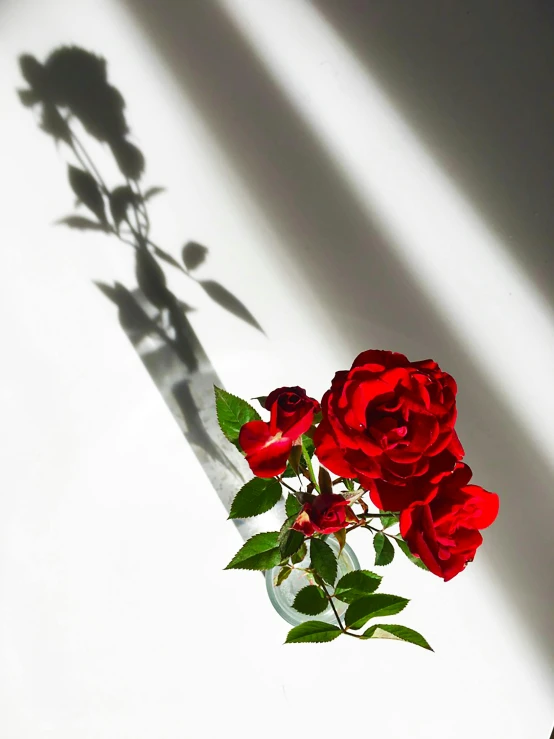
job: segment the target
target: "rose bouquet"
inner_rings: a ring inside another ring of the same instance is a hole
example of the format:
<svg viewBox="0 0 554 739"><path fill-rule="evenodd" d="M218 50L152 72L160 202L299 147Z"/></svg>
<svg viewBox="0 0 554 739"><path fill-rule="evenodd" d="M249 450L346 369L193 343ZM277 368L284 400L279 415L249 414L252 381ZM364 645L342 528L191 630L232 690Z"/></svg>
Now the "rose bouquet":
<svg viewBox="0 0 554 739"><path fill-rule="evenodd" d="M249 403L215 387L218 420L225 437L243 453L255 477L244 485L232 502L229 518L240 519L260 515L277 505L285 493L285 519L280 530L253 535L240 549L225 569L266 570L270 575L270 585L278 590L292 577L300 584L290 596L288 621L296 624L287 635L286 643L331 641L343 633L360 639L391 637L432 649L420 634L406 626L372 621L401 612L409 602L406 598L377 592L382 576L358 567L354 556L344 565L348 532L362 527L372 534L376 567L391 563L396 547L416 565L447 581L459 574L474 557L483 540L480 531L494 522L499 508L499 496L471 483L472 471L463 461L464 451L455 429L457 388L454 379L431 360L411 362L402 354L371 349L358 355L349 371L338 371L320 403L299 387L283 387L256 399L270 415L266 422ZM332 614L333 622L319 614Z"/></svg>

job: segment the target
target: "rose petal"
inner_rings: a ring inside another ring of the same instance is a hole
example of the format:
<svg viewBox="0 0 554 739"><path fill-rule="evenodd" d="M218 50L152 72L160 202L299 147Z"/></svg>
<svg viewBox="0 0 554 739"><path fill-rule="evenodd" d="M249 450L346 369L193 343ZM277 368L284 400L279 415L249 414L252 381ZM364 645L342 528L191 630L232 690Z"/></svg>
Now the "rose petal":
<svg viewBox="0 0 554 739"><path fill-rule="evenodd" d="M356 477L356 471L352 469L345 459L344 455L336 442L334 437L325 422L321 422L314 434L315 453L317 457L323 465L336 475L341 477L352 478Z"/></svg>
<svg viewBox="0 0 554 739"><path fill-rule="evenodd" d="M247 461L252 471L256 476L267 478L282 474L286 470L287 463L292 447L292 441L284 436L283 438L273 441L261 449L247 456Z"/></svg>
<svg viewBox="0 0 554 739"><path fill-rule="evenodd" d="M292 441L280 434L272 434L270 427L266 422L254 420L247 423L241 428L239 435L239 445L245 453L248 464L255 475L261 477L272 477L285 471L289 454L292 448Z"/></svg>
<svg viewBox="0 0 554 739"><path fill-rule="evenodd" d="M242 450L247 454L251 453L265 446L272 436L269 425L265 422L260 420L254 420L243 425L239 433L239 444Z"/></svg>

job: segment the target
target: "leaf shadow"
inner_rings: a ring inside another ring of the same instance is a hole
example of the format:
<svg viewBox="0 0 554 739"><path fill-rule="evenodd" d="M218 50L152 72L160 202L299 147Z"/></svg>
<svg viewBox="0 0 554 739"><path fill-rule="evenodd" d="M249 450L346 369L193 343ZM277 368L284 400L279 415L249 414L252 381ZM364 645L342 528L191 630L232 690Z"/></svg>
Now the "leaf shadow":
<svg viewBox="0 0 554 739"><path fill-rule="evenodd" d="M21 73L28 87L17 91L21 103L36 112L38 125L67 155L67 177L77 205L88 212L67 215L56 222L78 232L103 232L121 247L134 249L136 286L98 281L94 282L99 291L116 307L119 322L228 511L238 485L242 485L249 475L245 461L226 441L220 431L215 412L213 386L222 384L188 317L195 309L169 289L164 269L178 270L184 278L199 284L217 305L258 330L264 331L249 309L226 288L211 279L197 279L192 272L207 260L208 248L190 240L182 250L182 262L151 240L148 202L166 191L162 186L142 186L147 164L143 152L131 141L124 96L108 79L108 66L104 58L77 46L63 46L52 50L43 63L28 53L19 58ZM107 146L123 179L109 185L88 153L88 136ZM74 122L81 124L77 134Z"/></svg>

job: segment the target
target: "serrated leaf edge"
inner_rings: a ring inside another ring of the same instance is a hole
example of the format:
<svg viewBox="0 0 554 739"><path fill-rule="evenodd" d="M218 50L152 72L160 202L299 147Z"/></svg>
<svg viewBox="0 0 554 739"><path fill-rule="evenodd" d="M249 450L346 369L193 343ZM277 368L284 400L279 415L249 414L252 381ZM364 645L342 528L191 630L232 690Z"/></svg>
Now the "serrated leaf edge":
<svg viewBox="0 0 554 739"><path fill-rule="evenodd" d="M245 483L236 494L232 502L228 517L228 520L244 520L261 515L273 509L281 497L281 487L278 481L273 478L261 478L255 477ZM270 482L275 482L279 488L279 495L275 501L270 507L256 513L251 514L247 516L241 516L233 515L233 506L237 498L248 484L260 479L264 479Z"/></svg>
<svg viewBox="0 0 554 739"><path fill-rule="evenodd" d="M214 384L214 392L216 415L219 427L226 438L232 443L238 446L238 437L234 440L229 439L229 438L222 429L220 415L218 407L218 392L225 394L220 396L219 397L223 400L227 396L239 401L248 407L254 415L251 420L262 420L259 414L254 407L249 404L246 400L225 390Z"/></svg>
<svg viewBox="0 0 554 739"><path fill-rule="evenodd" d="M375 553L375 566L383 567L387 566L391 564L394 558L394 548L392 544L386 535L383 531L378 531L373 538L373 542ZM392 552L392 556L388 562L384 563L377 563L382 554L383 550L387 544L387 542ZM383 544L378 553L375 545L375 541L379 536L379 541L383 540Z"/></svg>
<svg viewBox="0 0 554 739"><path fill-rule="evenodd" d="M256 538L266 534L277 534L280 532L260 532L262 533L255 534L244 542L244 543L236 553L231 560L224 570L231 569L242 569L251 570L256 568L243 567L236 565L231 566L234 560L238 555L250 542ZM263 552L258 552L251 556L255 556L267 552L273 551L274 548L277 552L280 548L276 545L275 547L271 547Z"/></svg>
<svg viewBox="0 0 554 739"><path fill-rule="evenodd" d="M342 633L340 628L331 624L315 620L314 622L310 620L296 626L288 632L287 637L284 644L293 643L326 643L335 639ZM336 634L332 639L313 639L309 641L288 641L288 638L292 631L293 631L300 626L304 626L309 624L318 624L323 625L327 627L326 631L322 631L319 633L325 633L330 631L331 633Z"/></svg>
<svg viewBox="0 0 554 739"><path fill-rule="evenodd" d="M400 624L373 624L361 636L362 639L368 640L374 638L389 639L415 645L433 652L434 651L423 635L413 629ZM425 642L425 646L416 642L405 639L387 631L390 628L401 628L413 633L422 639ZM388 637L374 636L374 632L378 629L380 629L391 635ZM370 636L366 636L367 632L373 630L373 632Z"/></svg>
<svg viewBox="0 0 554 739"><path fill-rule="evenodd" d="M410 599L388 593L370 593L372 594L365 595L358 599L359 600L372 597L374 594L376 597L383 596L387 596L399 599L405 601L401 609L399 609L396 613L388 615L396 615L404 610L409 603ZM383 617L387 617L388 614L380 614L379 610L373 614L369 614L366 621L360 626L354 626L354 624L349 624L347 628L357 630L364 627L367 622L368 621L373 618ZM359 601L353 601L349 606L345 613L345 623L346 625L348 611L352 605ZM364 616L360 618L366 618Z"/></svg>
<svg viewBox="0 0 554 739"><path fill-rule="evenodd" d="M336 556L331 548L326 542L321 539L312 539L310 546L310 566L314 567L323 580L332 586L336 580L338 572L338 564ZM335 575L333 580L331 581L324 577L322 573L313 565L312 552L312 548L313 542L319 542L327 547L331 553L333 557L335 564Z"/></svg>
<svg viewBox="0 0 554 739"><path fill-rule="evenodd" d="M336 582L335 586L334 597L344 603L348 603L348 601L344 601L338 593L337 595L337 591L341 586L341 581L356 573L362 573L365 575L369 575L371 580L379 580L374 590L367 592L358 590L354 588L346 588L344 589L353 590L360 594L359 598L369 595L374 594L381 584L383 577L366 569L361 569L359 570L354 570L345 574Z"/></svg>
<svg viewBox="0 0 554 739"><path fill-rule="evenodd" d="M300 589L296 594L292 607L301 614L315 616L320 614L324 612L327 606L328 602L324 592L319 586L315 585L307 585ZM316 588L317 591L322 593L323 597L322 602L324 606L321 611L319 611L316 613L310 613L306 611L301 609L294 605L302 592L309 588Z"/></svg>

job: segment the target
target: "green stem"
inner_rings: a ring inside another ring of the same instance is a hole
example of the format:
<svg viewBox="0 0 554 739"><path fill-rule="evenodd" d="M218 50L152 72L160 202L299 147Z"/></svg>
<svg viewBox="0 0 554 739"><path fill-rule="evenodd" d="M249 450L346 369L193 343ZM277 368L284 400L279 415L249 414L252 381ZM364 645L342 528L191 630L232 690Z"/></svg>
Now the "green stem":
<svg viewBox="0 0 554 739"><path fill-rule="evenodd" d="M313 470L312 461L308 452L306 448L303 439L302 441L302 450L303 456L307 466L311 481L319 494L321 492Z"/></svg>
<svg viewBox="0 0 554 739"><path fill-rule="evenodd" d="M347 629L343 624L337 611L333 601L333 596L328 591L322 579L320 585L325 593L327 597L336 619L341 630L343 634L357 638L362 638L362 635L355 634Z"/></svg>
<svg viewBox="0 0 554 739"><path fill-rule="evenodd" d="M379 530L373 527L368 524L362 524L361 527L371 531L378 534Z"/></svg>
<svg viewBox="0 0 554 739"><path fill-rule="evenodd" d="M343 480L344 484L348 491L353 492L354 490L354 486L353 481L348 478L343 478L338 478L338 481Z"/></svg>
<svg viewBox="0 0 554 739"><path fill-rule="evenodd" d="M290 491L297 497L299 493L300 492L296 490L289 485L283 480L281 476L276 477L280 483Z"/></svg>
<svg viewBox="0 0 554 739"><path fill-rule="evenodd" d="M380 533L383 533L390 538L392 538L398 541L402 541L402 538L396 535L388 533L388 532L384 530Z"/></svg>
<svg viewBox="0 0 554 739"><path fill-rule="evenodd" d="M402 541L402 537L392 534L383 529L381 530L377 529L373 527L368 524L362 524L361 527L371 531L371 532L376 533L382 533L386 536L390 538L394 539L398 541Z"/></svg>
<svg viewBox="0 0 554 739"><path fill-rule="evenodd" d="M347 534L352 531L356 529L362 527L367 528L369 527L365 526L364 525L361 521L360 523L356 523L351 526L347 528L346 527L345 533Z"/></svg>
<svg viewBox="0 0 554 739"><path fill-rule="evenodd" d="M333 596L331 596L326 587L322 579L320 584L329 602L340 628L343 633L348 633L343 625L339 615L334 604L333 600Z"/></svg>

